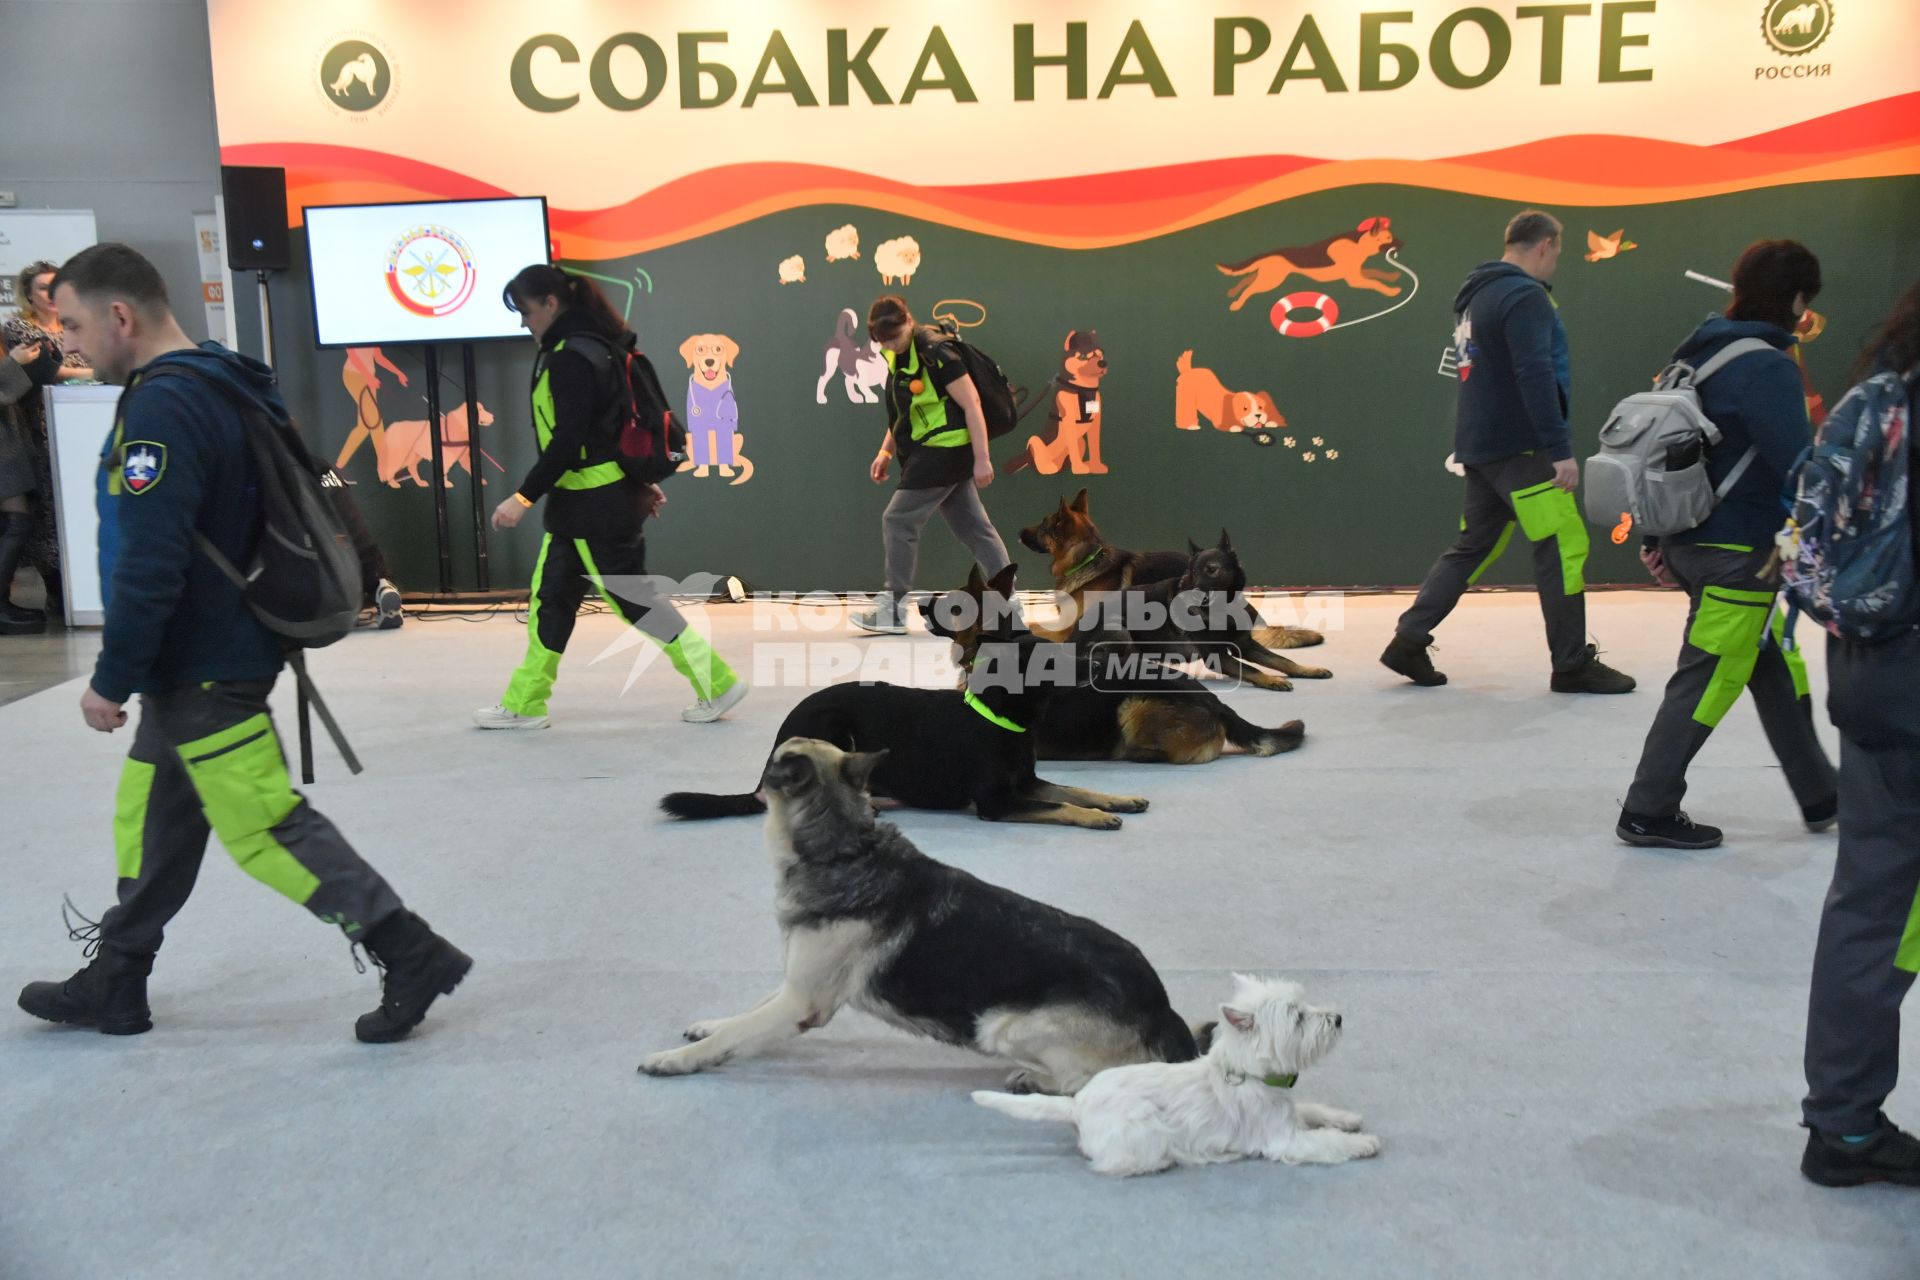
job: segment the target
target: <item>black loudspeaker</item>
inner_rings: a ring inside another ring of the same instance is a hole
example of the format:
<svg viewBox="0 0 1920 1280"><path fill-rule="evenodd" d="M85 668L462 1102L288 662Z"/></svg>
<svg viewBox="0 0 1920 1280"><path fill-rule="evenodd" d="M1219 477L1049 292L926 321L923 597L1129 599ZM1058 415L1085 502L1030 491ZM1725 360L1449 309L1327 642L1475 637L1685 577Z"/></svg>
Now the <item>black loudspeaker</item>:
<svg viewBox="0 0 1920 1280"><path fill-rule="evenodd" d="M291 250L287 211L286 173L283 167L221 166L221 176L225 207L225 229L227 257L230 268L237 271L284 270L291 268Z"/></svg>

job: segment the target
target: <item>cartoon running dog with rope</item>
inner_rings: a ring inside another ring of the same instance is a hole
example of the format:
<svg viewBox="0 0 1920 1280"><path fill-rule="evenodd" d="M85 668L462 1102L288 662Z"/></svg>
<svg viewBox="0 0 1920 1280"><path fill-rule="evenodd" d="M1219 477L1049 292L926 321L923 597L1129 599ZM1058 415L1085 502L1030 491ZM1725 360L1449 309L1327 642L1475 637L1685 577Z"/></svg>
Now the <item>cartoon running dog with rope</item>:
<svg viewBox="0 0 1920 1280"><path fill-rule="evenodd" d="M1395 298L1403 291L1397 283L1402 273L1367 265L1377 256L1401 248L1403 243L1392 233L1390 217L1366 218L1355 231L1336 234L1311 245L1275 249L1236 264L1217 264L1217 269L1225 275L1241 277L1229 290L1230 310L1238 311L1252 296L1279 288L1296 274L1318 283L1340 281L1354 288L1374 291Z"/></svg>

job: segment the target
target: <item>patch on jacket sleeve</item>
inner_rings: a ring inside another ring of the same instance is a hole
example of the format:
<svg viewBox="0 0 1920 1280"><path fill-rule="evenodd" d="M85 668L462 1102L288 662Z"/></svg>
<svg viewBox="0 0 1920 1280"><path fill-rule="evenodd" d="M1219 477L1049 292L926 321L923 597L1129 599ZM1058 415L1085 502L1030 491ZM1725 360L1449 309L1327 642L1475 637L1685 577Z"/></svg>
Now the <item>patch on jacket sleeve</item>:
<svg viewBox="0 0 1920 1280"><path fill-rule="evenodd" d="M157 487L163 477L167 463L167 445L152 441L138 440L125 442L122 469L122 491L136 496Z"/></svg>

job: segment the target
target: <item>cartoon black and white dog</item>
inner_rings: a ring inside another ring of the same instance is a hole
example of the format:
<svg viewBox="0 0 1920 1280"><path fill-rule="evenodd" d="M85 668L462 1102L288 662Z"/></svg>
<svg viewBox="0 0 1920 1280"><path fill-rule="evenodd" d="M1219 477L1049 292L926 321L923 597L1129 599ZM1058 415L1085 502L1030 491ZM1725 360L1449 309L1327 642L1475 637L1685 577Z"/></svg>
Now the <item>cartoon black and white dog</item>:
<svg viewBox="0 0 1920 1280"><path fill-rule="evenodd" d="M845 308L839 314L834 335L825 349L823 372L816 387L816 403L826 405L828 384L837 373L841 378L847 399L853 403L874 403L878 401L877 389L886 384L887 368L884 357L869 337L854 310Z"/></svg>

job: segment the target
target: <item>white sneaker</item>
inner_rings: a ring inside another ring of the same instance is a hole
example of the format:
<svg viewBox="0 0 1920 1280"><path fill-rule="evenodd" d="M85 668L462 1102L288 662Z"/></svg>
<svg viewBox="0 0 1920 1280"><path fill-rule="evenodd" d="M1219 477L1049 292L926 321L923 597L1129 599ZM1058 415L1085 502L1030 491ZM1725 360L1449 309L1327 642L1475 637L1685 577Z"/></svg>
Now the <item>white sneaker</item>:
<svg viewBox="0 0 1920 1280"><path fill-rule="evenodd" d="M496 730L544 729L551 723L547 715L532 716L522 715L506 709L501 703L477 710L473 714L474 723L481 729Z"/></svg>
<svg viewBox="0 0 1920 1280"><path fill-rule="evenodd" d="M897 609L891 610L883 606L868 611L849 614L849 620L856 628L875 634L905 634L908 629L903 613Z"/></svg>
<svg viewBox="0 0 1920 1280"><path fill-rule="evenodd" d="M703 698L699 699L691 706L684 709L681 714L683 721L691 723L706 723L717 721L747 696L750 686L743 680L737 680L735 684L723 693L710 700Z"/></svg>

